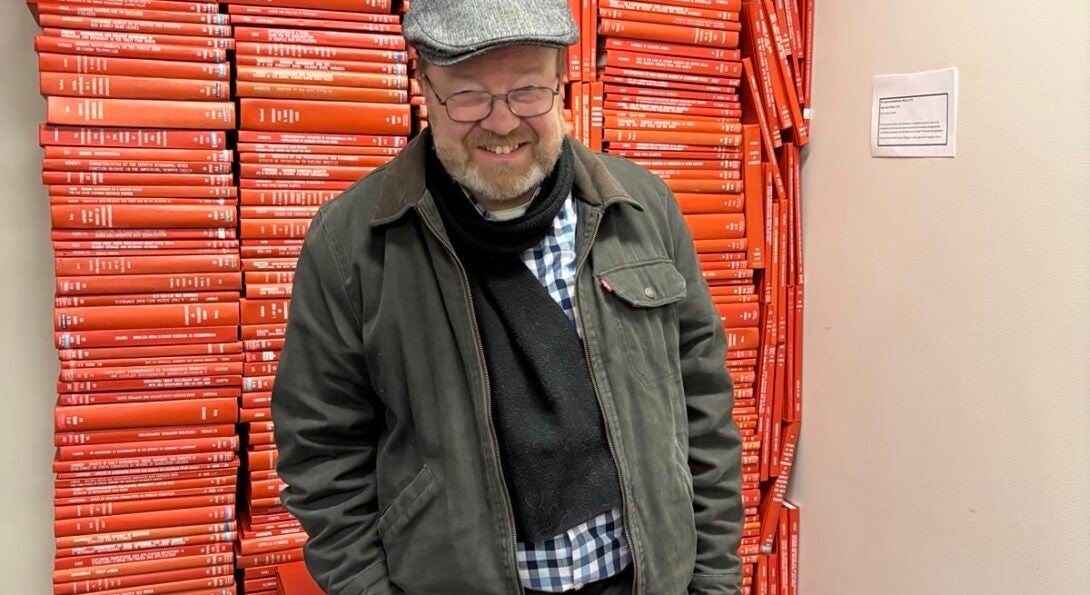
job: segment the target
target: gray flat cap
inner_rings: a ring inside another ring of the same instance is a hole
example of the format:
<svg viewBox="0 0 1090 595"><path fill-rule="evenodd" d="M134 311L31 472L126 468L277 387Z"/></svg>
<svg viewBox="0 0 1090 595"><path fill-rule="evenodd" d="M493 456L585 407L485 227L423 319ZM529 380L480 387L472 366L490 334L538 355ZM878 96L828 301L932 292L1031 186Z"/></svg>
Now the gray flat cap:
<svg viewBox="0 0 1090 595"><path fill-rule="evenodd" d="M412 0L403 23L403 34L408 44L412 46L429 62L439 66L449 66L498 47L513 45L534 45L563 48L578 40L579 34L571 14L567 0Z"/></svg>

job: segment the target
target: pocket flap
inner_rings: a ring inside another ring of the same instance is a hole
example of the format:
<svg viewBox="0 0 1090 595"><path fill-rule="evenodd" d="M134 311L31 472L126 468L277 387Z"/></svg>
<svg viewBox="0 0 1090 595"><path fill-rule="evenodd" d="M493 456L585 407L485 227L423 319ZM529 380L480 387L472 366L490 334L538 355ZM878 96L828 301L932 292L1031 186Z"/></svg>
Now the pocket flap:
<svg viewBox="0 0 1090 595"><path fill-rule="evenodd" d="M672 262L663 260L623 266L598 275L603 287L633 307L650 308L662 306L682 300L686 294L686 281Z"/></svg>

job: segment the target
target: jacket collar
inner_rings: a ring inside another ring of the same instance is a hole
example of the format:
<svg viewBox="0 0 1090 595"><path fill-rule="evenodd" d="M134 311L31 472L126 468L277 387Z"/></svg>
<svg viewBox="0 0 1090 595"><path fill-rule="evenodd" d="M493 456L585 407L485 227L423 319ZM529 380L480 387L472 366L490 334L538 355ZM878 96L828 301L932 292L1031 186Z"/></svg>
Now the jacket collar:
<svg viewBox="0 0 1090 595"><path fill-rule="evenodd" d="M406 146L384 169L384 173L370 223L373 227L394 222L412 208L416 208L425 195L426 190L424 170L426 143L430 141L430 133L425 131ZM628 203L642 211L642 205L632 198L594 153L573 138L568 137L574 158L574 185L577 190L574 194L577 198L593 206L604 207L621 202Z"/></svg>

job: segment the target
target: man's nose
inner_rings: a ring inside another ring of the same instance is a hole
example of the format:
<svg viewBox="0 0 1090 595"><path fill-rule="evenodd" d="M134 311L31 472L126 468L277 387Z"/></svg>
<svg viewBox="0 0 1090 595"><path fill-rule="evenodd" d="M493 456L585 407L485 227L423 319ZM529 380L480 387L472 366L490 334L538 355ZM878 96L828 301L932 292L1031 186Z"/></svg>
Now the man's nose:
<svg viewBox="0 0 1090 595"><path fill-rule="evenodd" d="M483 128L499 136L505 136L517 128L521 123L521 119L512 113L506 101L501 97L497 98L493 98L492 110L488 117L481 121L479 125Z"/></svg>

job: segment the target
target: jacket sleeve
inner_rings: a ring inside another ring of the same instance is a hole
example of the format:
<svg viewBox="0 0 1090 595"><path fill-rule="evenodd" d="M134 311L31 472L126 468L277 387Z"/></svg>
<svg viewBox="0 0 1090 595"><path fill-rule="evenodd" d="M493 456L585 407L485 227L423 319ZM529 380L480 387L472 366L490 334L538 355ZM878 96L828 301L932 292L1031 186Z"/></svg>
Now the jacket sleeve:
<svg viewBox="0 0 1090 595"><path fill-rule="evenodd" d="M394 595L402 592L389 582L384 551L376 531L378 517L375 474L377 441L383 416L381 405L373 393L364 360L358 299L350 297L344 253L324 224L321 211L313 221L298 261L285 343L280 357L271 403L278 452L277 472L287 486L281 493L282 503L301 523L309 538L304 550L307 567L323 590L332 595Z"/></svg>
<svg viewBox="0 0 1090 595"><path fill-rule="evenodd" d="M680 362L688 416L689 444L689 465L693 480L693 500L697 537L696 563L689 588L690 595L735 595L741 591L741 561L737 554L741 539L744 513L741 497L741 439L732 415L734 401L732 380L726 369L726 343L724 331L701 273L690 233L672 192L662 184L666 199L667 216L673 238L675 264L686 280L688 294L679 305Z"/></svg>

